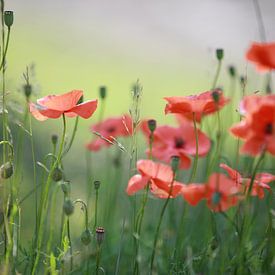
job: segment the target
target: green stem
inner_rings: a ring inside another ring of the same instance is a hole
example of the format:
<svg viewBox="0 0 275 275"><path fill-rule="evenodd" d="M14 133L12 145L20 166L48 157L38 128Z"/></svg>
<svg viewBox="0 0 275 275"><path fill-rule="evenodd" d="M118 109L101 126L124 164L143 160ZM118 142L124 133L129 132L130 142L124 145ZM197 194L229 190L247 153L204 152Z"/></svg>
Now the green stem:
<svg viewBox="0 0 275 275"><path fill-rule="evenodd" d="M94 225L93 232L95 232L97 225L98 208L98 189L94 190L96 191L95 208L95 216Z"/></svg>
<svg viewBox="0 0 275 275"><path fill-rule="evenodd" d="M215 89L217 84L218 79L220 74L221 68L222 63L221 60L218 60L218 65L217 70L215 75L214 80L212 84L212 89Z"/></svg>
<svg viewBox="0 0 275 275"><path fill-rule="evenodd" d="M69 242L70 250L70 271L74 270L73 269L73 251L71 237L70 230L70 226L69 217L67 217L67 234Z"/></svg>

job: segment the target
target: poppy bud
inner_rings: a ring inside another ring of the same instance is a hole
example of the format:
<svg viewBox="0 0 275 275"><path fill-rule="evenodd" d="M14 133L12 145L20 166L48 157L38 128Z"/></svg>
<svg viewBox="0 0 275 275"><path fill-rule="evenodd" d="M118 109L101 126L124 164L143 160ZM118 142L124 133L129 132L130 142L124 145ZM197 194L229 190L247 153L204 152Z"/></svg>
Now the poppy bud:
<svg viewBox="0 0 275 275"><path fill-rule="evenodd" d="M100 187L101 182L97 180L95 181L94 182L94 186L95 190L98 190Z"/></svg>
<svg viewBox="0 0 275 275"><path fill-rule="evenodd" d="M67 182L63 182L61 185L61 188L65 196L68 196L70 193L70 185L68 181L65 181Z"/></svg>
<svg viewBox="0 0 275 275"><path fill-rule="evenodd" d="M228 71L230 76L233 78L236 76L236 71L235 67L231 65L231 66L228 67Z"/></svg>
<svg viewBox="0 0 275 275"><path fill-rule="evenodd" d="M86 229L81 235L81 241L84 245L88 245L91 241L92 237L91 231L88 229Z"/></svg>
<svg viewBox="0 0 275 275"><path fill-rule="evenodd" d="M101 245L104 239L104 237L105 231L103 227L97 227L96 230L96 239L99 246Z"/></svg>
<svg viewBox="0 0 275 275"><path fill-rule="evenodd" d="M218 103L219 101L220 95L218 91L216 90L215 89L212 93L212 97L215 103Z"/></svg>
<svg viewBox="0 0 275 275"><path fill-rule="evenodd" d="M215 205L219 204L219 203L221 199L221 193L219 192L215 192L212 196L212 203Z"/></svg>
<svg viewBox="0 0 275 275"><path fill-rule="evenodd" d="M148 127L152 133L155 131L157 123L156 124L156 120L152 119L151 119L147 121Z"/></svg>
<svg viewBox="0 0 275 275"><path fill-rule="evenodd" d="M62 170L60 168L56 167L53 172L52 175L52 180L56 182L58 182L62 180L63 176Z"/></svg>
<svg viewBox="0 0 275 275"><path fill-rule="evenodd" d="M13 174L13 164L9 161L1 165L0 170L1 177L2 179L6 179L10 178Z"/></svg>
<svg viewBox="0 0 275 275"><path fill-rule="evenodd" d="M101 99L105 99L106 98L107 90L106 86L101 86L99 89L99 94Z"/></svg>
<svg viewBox="0 0 275 275"><path fill-rule="evenodd" d="M172 156L171 159L171 167L174 173L178 170L179 165L180 161L180 158L177 156Z"/></svg>
<svg viewBox="0 0 275 275"><path fill-rule="evenodd" d="M53 145L56 145L58 141L58 135L54 134L53 134L51 138Z"/></svg>
<svg viewBox="0 0 275 275"><path fill-rule="evenodd" d="M25 84L24 87L24 91L26 98L29 98L32 92L32 86L29 84Z"/></svg>
<svg viewBox="0 0 275 275"><path fill-rule="evenodd" d="M220 49L216 49L216 56L219 61L223 59L224 55L224 53L223 49L219 48Z"/></svg>
<svg viewBox="0 0 275 275"><path fill-rule="evenodd" d="M66 198L64 203L63 205L63 209L66 215L69 216L73 214L74 210L74 205L72 201L70 199Z"/></svg>
<svg viewBox="0 0 275 275"><path fill-rule="evenodd" d="M13 11L5 11L4 14L4 19L5 25L9 28L12 26L14 18L13 13Z"/></svg>

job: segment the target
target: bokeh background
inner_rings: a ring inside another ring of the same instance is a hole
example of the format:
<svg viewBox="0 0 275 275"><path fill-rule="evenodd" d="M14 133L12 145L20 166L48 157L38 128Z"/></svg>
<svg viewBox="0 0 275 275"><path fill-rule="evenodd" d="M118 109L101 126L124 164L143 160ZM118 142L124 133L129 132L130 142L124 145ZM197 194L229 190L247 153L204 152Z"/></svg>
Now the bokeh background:
<svg viewBox="0 0 275 275"><path fill-rule="evenodd" d="M6 4L6 9L14 10L15 16L7 59L7 75L8 89L13 92L22 92L23 79L22 75L26 67L34 63L35 75L30 78L35 88L32 100L50 94L59 94L75 89L83 89L87 100L98 97L98 86L107 85L108 95L105 116L127 113L131 100L130 92L133 84L138 78L143 87L143 94L141 110L142 117L157 118L159 122L172 121L171 117L167 118L164 114L164 96L183 95L192 94L210 89L217 66L215 55L216 48L224 48L225 54L220 80L218 84L230 93L230 78L227 71L229 65L235 65L239 75L247 76L249 84L248 88L252 90L262 89L265 81L264 77L256 73L253 67L245 61L245 52L252 41L260 41L260 34L253 0L149 0L77 0L49 0L45 1L33 0L8 0ZM93 118L87 121L80 120L79 128L75 142L69 155L64 159L66 175L72 182L74 196L82 196L85 189L85 149L84 144L90 140L92 136L88 129L89 125L95 122L98 116L98 111ZM33 120L36 157L40 161L44 153L49 152L51 134L55 133L60 134L62 130L62 120L54 120L41 123ZM275 0L257 0L261 8L267 38L270 42L275 39ZM30 140L26 139L25 166L31 172ZM23 216L23 226L33 220L31 216ZM109 155L99 156L95 155L95 161L108 159ZM28 187L21 192L26 193L32 188L31 175ZM69 124L68 137L72 132L73 120ZM82 217L80 213L74 217L76 223ZM120 181L126 186L127 179L125 178ZM25 206L32 210L32 204Z"/></svg>

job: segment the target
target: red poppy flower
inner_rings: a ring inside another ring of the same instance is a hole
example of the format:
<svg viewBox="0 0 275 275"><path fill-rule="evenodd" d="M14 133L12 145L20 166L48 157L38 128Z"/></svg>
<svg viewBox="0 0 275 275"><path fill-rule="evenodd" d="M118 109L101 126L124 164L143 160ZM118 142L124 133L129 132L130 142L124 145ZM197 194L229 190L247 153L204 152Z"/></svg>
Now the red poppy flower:
<svg viewBox="0 0 275 275"><path fill-rule="evenodd" d="M262 152L263 148L269 152L273 155L275 155L275 95L268 95L264 96L252 95L244 98L241 104L241 111L245 116L244 120L232 127L230 130L232 134L244 140L244 144L241 149L241 152L254 156Z"/></svg>
<svg viewBox="0 0 275 275"><path fill-rule="evenodd" d="M188 169L191 164L191 160L189 156L196 156L196 142L195 131L193 125L189 121L185 119L179 127L163 126L157 127L154 133L154 138L152 152L152 156L157 159L169 163L172 156L178 156L180 159L180 169ZM198 156L205 156L208 152L211 145L210 141L206 135L198 129ZM142 129L145 135L149 136L150 132L148 128L146 121L142 123ZM149 150L146 151L149 153Z"/></svg>
<svg viewBox="0 0 275 275"><path fill-rule="evenodd" d="M208 207L214 211L225 211L229 208L236 205L240 198L240 194L239 196L240 191L239 187L234 180L231 179L227 177L223 174L217 173L213 173L210 177L206 187L206 195L207 203Z"/></svg>
<svg viewBox="0 0 275 275"><path fill-rule="evenodd" d="M69 117L74 117L79 116L86 119L92 116L95 111L97 107L97 100L92 100L88 101L78 104L79 101L83 94L83 92L79 90L73 90L73 91L66 93L62 95L50 95L43 98L37 100L37 103L30 103L29 108L30 106L30 111L35 118L40 121L43 121L49 118L59 118L63 114Z"/></svg>
<svg viewBox="0 0 275 275"><path fill-rule="evenodd" d="M170 191L172 186L171 197L174 198L179 195L184 184L176 181L173 182L173 172L170 166L165 165L160 163L156 163L150 160L139 160L137 163L137 169L140 174L135 175L129 180L128 185L126 191L128 195L132 195L140 190L144 189L148 183L149 184L151 192L156 196L160 198L168 198Z"/></svg>
<svg viewBox="0 0 275 275"><path fill-rule="evenodd" d="M207 189L205 184L200 184L192 183L187 185L182 188L181 193L185 201L186 200L190 205L194 206L198 204L202 199L206 198L206 191Z"/></svg>
<svg viewBox="0 0 275 275"><path fill-rule="evenodd" d="M275 175L274 175L267 173L257 173L253 183L253 187L251 193L252 196L257 196L261 199L264 198L264 189L270 190L271 189L269 185L267 184L275 180ZM242 177L240 173L227 165L222 163L221 165L220 163L220 167L227 171L228 174L231 179L235 181L237 185L242 185L247 191L251 182L251 178L246 178Z"/></svg>
<svg viewBox="0 0 275 275"><path fill-rule="evenodd" d="M101 135L106 139L112 142L113 142L115 138L119 137L128 136L132 134L132 121L130 116L128 115L123 115L125 116L117 117L112 117L105 120L104 121L94 125L91 128L91 130L97 132ZM111 145L111 143L99 137L87 144L87 149L93 151L97 151L101 149L102 147Z"/></svg>
<svg viewBox="0 0 275 275"><path fill-rule="evenodd" d="M275 44L274 42L272 43L253 43L247 52L246 55L247 60L248 60L255 64L257 69L260 71L267 71L274 70L275 68Z"/></svg>
<svg viewBox="0 0 275 275"><path fill-rule="evenodd" d="M168 101L165 108L165 113L176 113L181 114L187 118L193 120L193 114L195 114L195 118L197 122L200 122L203 116L211 114L219 110L225 105L229 102L229 99L225 98L221 90L217 90L211 91L204 92L198 95L187 96L169 97L163 98ZM213 93L214 92L218 98L218 102L214 102Z"/></svg>

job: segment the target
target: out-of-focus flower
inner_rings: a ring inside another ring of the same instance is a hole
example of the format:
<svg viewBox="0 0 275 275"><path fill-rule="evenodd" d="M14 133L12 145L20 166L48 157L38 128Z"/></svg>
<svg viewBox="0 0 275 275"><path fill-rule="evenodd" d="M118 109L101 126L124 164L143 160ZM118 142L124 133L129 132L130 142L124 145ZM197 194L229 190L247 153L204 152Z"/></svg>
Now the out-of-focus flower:
<svg viewBox="0 0 275 275"><path fill-rule="evenodd" d="M128 115L123 115L125 116L116 117L112 117L105 120L92 126L91 130L100 134L104 139L99 137L93 140L88 144L86 145L87 149L93 151L97 151L101 149L102 147L106 146L110 146L113 141L118 137L123 137L132 135L132 121L130 116Z"/></svg>
<svg viewBox="0 0 275 275"><path fill-rule="evenodd" d="M273 175L269 173L258 173L255 178L253 182L253 185L251 193L252 196L257 196L261 199L265 198L264 197L264 189L269 190L272 188L267 184L275 180L275 175ZM243 189L248 191L249 190L249 186L251 182L251 178L242 177L242 176L238 171L233 169L227 165L223 163L219 165L222 168L226 171L231 179L235 181L237 185L240 185Z"/></svg>
<svg viewBox="0 0 275 275"><path fill-rule="evenodd" d="M244 144L241 148L241 152L254 156L255 156L265 150L275 156L275 95L267 95L265 96L253 95L245 97L241 103L240 111L245 117L242 121L234 126L230 129L231 133L237 137L244 140Z"/></svg>
<svg viewBox="0 0 275 275"><path fill-rule="evenodd" d="M153 141L152 156L157 159L165 162L169 163L172 156L178 156L180 159L180 169L186 169L190 168L191 162L190 156L196 156L196 139L195 130L192 123L186 119L181 121L181 125L178 127L164 126L160 126L156 128L153 134ZM198 129L198 156L205 156L208 152L210 148L211 144L209 139L203 132ZM149 137L150 133L146 120L141 125L142 130L145 135ZM146 151L149 153L149 150Z"/></svg>
<svg viewBox="0 0 275 275"><path fill-rule="evenodd" d="M206 198L206 185L204 184L200 184L192 183L187 185L182 188L181 193L183 197L190 205L195 206L203 199Z"/></svg>
<svg viewBox="0 0 275 275"><path fill-rule="evenodd" d="M179 195L184 184L173 180L174 175L171 167L163 164L154 162L150 160L139 160L137 163L137 169L140 174L136 174L129 180L128 185L126 191L128 195L132 195L140 190L144 189L148 183L152 193L156 196L160 198L168 198L169 194L173 198Z"/></svg>
<svg viewBox="0 0 275 275"><path fill-rule="evenodd" d="M260 71L270 71L275 69L275 42L269 43L256 43L256 42L251 45L246 54L246 59L255 64L257 69Z"/></svg>
<svg viewBox="0 0 275 275"><path fill-rule="evenodd" d="M193 120L193 113L197 122L200 122L203 116L211 114L221 109L225 105L229 102L229 99L224 97L222 90L215 90L213 91L208 91L197 95L185 96L181 96L167 97L163 98L168 102L165 108L165 113L177 113L182 115L189 119ZM218 101L214 99L218 97Z"/></svg>
<svg viewBox="0 0 275 275"><path fill-rule="evenodd" d="M95 111L97 107L97 100L91 100L78 104L79 101L83 95L83 91L79 90L73 90L73 91L60 95L50 95L37 100L37 103L30 103L29 108L30 106L30 111L35 118L40 121L43 121L49 118L55 118L53 119L59 118L63 114L68 117L74 117L79 116L86 119L92 116Z"/></svg>

